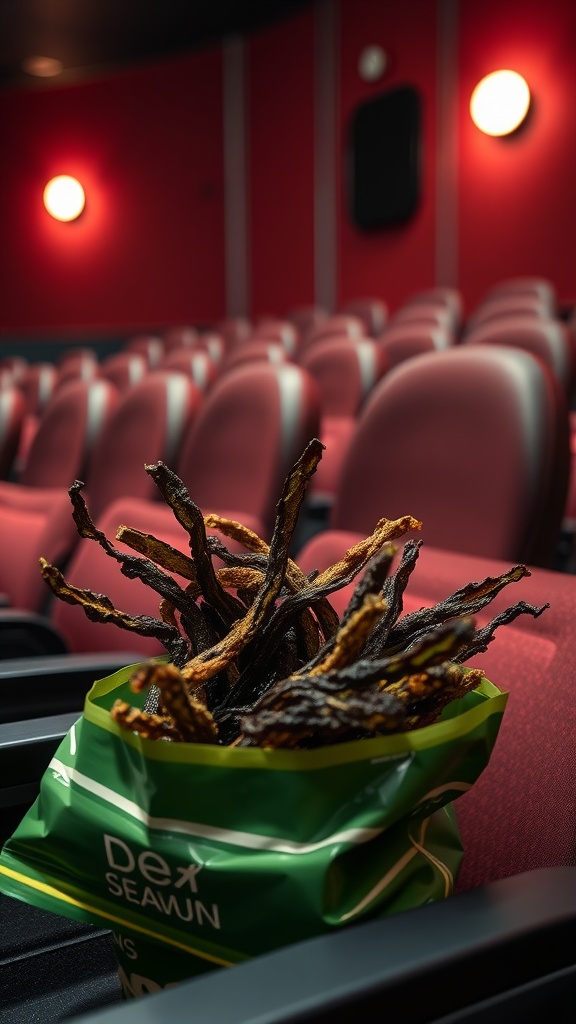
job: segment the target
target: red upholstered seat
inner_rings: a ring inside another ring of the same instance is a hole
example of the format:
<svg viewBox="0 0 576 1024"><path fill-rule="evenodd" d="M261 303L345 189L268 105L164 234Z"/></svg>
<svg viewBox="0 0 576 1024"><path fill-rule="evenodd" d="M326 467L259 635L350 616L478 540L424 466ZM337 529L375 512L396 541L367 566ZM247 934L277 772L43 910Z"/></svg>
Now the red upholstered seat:
<svg viewBox="0 0 576 1024"><path fill-rule="evenodd" d="M501 320L507 317L531 317L548 320L554 318L554 313L550 311L549 304L537 295L511 293L490 298L481 302L466 320L465 329L466 334L484 324L490 323L494 320Z"/></svg>
<svg viewBox="0 0 576 1024"><path fill-rule="evenodd" d="M325 308L318 305L304 306L294 307L286 313L286 319L295 325L298 331L301 345L311 328L318 324L328 316L328 312Z"/></svg>
<svg viewBox="0 0 576 1024"><path fill-rule="evenodd" d="M123 349L130 352L135 352L143 355L147 362L150 369L154 369L159 367L162 361L164 353L164 344L161 336L154 334L139 334L130 337L124 342Z"/></svg>
<svg viewBox="0 0 576 1024"><path fill-rule="evenodd" d="M28 366L18 385L25 396L27 413L40 416L46 407L54 392L58 378L58 371L55 365L49 362L38 362Z"/></svg>
<svg viewBox="0 0 576 1024"><path fill-rule="evenodd" d="M202 392L208 391L214 382L219 372L218 367L205 349L193 347L173 348L165 357L162 364L164 369L184 373L190 377Z"/></svg>
<svg viewBox="0 0 576 1024"><path fill-rule="evenodd" d="M143 379L149 368L147 359L141 353L123 351L111 355L102 360L100 367L100 373L102 377L110 381L123 393Z"/></svg>
<svg viewBox="0 0 576 1024"><path fill-rule="evenodd" d="M331 503L337 491L343 461L356 427L356 419L363 404L378 381L389 368L389 363L381 344L370 338L353 339L337 335L319 340L302 353L300 363L314 378L319 388L321 405L321 417L320 438L326 446L326 450L310 485L309 494L312 502Z"/></svg>
<svg viewBox="0 0 576 1024"><path fill-rule="evenodd" d="M295 325L287 320L281 320L270 318L265 318L258 322L253 331L251 337L252 340L262 340L276 342L283 346L289 356L295 356L299 343L299 334Z"/></svg>
<svg viewBox="0 0 576 1024"><path fill-rule="evenodd" d="M535 316L530 314L509 315L487 320L466 333L462 340L465 345L503 345L515 347L530 352L542 360L552 371L565 391L568 401L571 397L576 379L576 352L573 347L567 326L560 320Z"/></svg>
<svg viewBox="0 0 576 1024"><path fill-rule="evenodd" d="M550 372L529 353L503 347L470 345L419 356L400 364L383 377L366 402L342 468L340 485L330 520L331 527L369 534L380 517L394 518L409 513L424 522L423 538L432 546L476 555L514 559L547 566L553 563L568 481L569 463L568 418L564 396Z"/></svg>
<svg viewBox="0 0 576 1024"><path fill-rule="evenodd" d="M516 296L523 295L536 297L547 306L549 314L553 316L556 312L556 290L554 284L546 278L531 276L524 276L501 280L491 287L485 294L482 301L486 302L497 297L512 295Z"/></svg>
<svg viewBox="0 0 576 1024"><path fill-rule="evenodd" d="M57 391L45 411L31 446L28 460L18 483L0 482L0 591L4 592L13 606L34 610L41 606L46 596L46 589L40 576L37 562L41 554L56 564L68 553L74 531L71 521L67 489L76 478L84 478L89 472L94 447L119 400L118 392L109 382L102 380L89 381L75 380Z"/></svg>
<svg viewBox="0 0 576 1024"><path fill-rule="evenodd" d="M187 486L191 497L205 513L212 512L240 521L269 541L277 502L284 479L310 439L319 433L319 399L313 379L302 369L290 364L279 366L263 363L244 365L219 378L192 422L175 468ZM116 564L95 544L84 540L77 546L66 572L67 578L77 585L108 594L116 606L128 612L158 615L158 597L141 583L122 577ZM72 651L135 649L147 655L163 651L157 642L128 635L116 627L89 623L80 609L58 602L51 613L54 624L64 635ZM108 505L98 520L98 527L113 539L119 524L131 526L156 536L183 550L188 550L188 539L169 508L157 501L122 498ZM227 546L234 548L234 542L226 540Z"/></svg>
<svg viewBox="0 0 576 1024"><path fill-rule="evenodd" d="M413 356L435 351L440 351L455 343L454 334L447 327L439 325L432 321L410 319L404 322L391 322L384 331L378 341L391 367Z"/></svg>
<svg viewBox="0 0 576 1024"><path fill-rule="evenodd" d="M24 396L16 386L0 387L0 480L6 479L12 471L18 448L26 411Z"/></svg>
<svg viewBox="0 0 576 1024"><path fill-rule="evenodd" d="M456 330L454 317L449 308L442 304L421 301L423 302L409 302L397 309L388 321L389 325L394 326L408 322L418 322L441 328L452 332Z"/></svg>
<svg viewBox="0 0 576 1024"><path fill-rule="evenodd" d="M263 537L270 539L278 496L287 473L312 437L320 435L320 400L315 382L307 371L290 363L276 365L266 362L252 362L240 366L219 377L208 395L183 444L177 470L187 485L194 501L206 512L236 511L236 518L251 515Z"/></svg>
<svg viewBox="0 0 576 1024"><path fill-rule="evenodd" d="M360 317L347 314L333 314L321 320L310 328L304 337L302 343L302 349L315 344L322 339L339 335L355 339L365 337L366 333L364 322Z"/></svg>
<svg viewBox="0 0 576 1024"><path fill-rule="evenodd" d="M113 501L122 496L138 498L154 498L158 495L155 486L143 466L160 460L171 466L177 464L183 439L202 405L203 396L190 377L176 372L158 370L149 372L144 379L125 394L104 429L95 447L86 483L86 492L92 514L96 517Z"/></svg>
<svg viewBox="0 0 576 1024"><path fill-rule="evenodd" d="M279 341L268 340L264 338L254 337L237 348L232 350L224 357L221 368L221 372L225 372L246 362L263 361L277 364L291 361L291 357L286 347Z"/></svg>
<svg viewBox="0 0 576 1024"><path fill-rule="evenodd" d="M251 322L247 317L239 316L223 318L214 325L214 329L215 333L220 334L224 340L226 350L233 348L242 343L249 338L252 333L253 329Z"/></svg>
<svg viewBox="0 0 576 1024"><path fill-rule="evenodd" d="M156 488L144 470L145 463L163 460L169 465L176 462L182 437L197 411L203 397L192 381L180 373L149 372L142 382L130 389L108 414L93 445L90 459L49 490L34 488L21 489L15 484L10 492L0 489L0 526L4 537L13 541L17 551L8 557L6 569L0 567L0 588L7 593L12 606L34 610L41 607L47 595L47 588L39 573L38 562L40 554L56 565L75 547L78 537L72 518L68 488L76 478L86 481L85 495L95 518L117 497L127 495L150 499L157 496ZM111 384L102 380L96 383L118 395Z"/></svg>
<svg viewBox="0 0 576 1024"><path fill-rule="evenodd" d="M363 322L366 335L373 338L379 338L382 334L385 328L388 317L388 309L387 305L383 300L375 298L359 298L345 303L341 308L340 312L345 315L348 315L359 318Z"/></svg>
<svg viewBox="0 0 576 1024"><path fill-rule="evenodd" d="M79 348L65 352L58 364L58 375L55 387L59 389L69 382L77 379L88 381L96 379L99 375L99 366L96 354L90 349Z"/></svg>
<svg viewBox="0 0 576 1024"><path fill-rule="evenodd" d="M104 424L119 400L117 389L107 381L75 379L67 383L65 387L58 388L42 414L38 428L29 452L26 465L18 482L23 486L36 488L49 487L68 487L71 481L87 472L92 449Z"/></svg>
<svg viewBox="0 0 576 1024"><path fill-rule="evenodd" d="M186 348L192 348L197 345L199 334L197 328L191 325L183 325L168 328L162 332L162 336L165 355L175 350Z"/></svg>

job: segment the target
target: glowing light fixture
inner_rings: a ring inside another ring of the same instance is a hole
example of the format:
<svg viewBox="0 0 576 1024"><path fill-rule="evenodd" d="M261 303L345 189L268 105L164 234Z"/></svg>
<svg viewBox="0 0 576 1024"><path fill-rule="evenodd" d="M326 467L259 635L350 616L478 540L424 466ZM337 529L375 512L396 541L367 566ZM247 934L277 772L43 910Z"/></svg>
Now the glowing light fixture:
<svg viewBox="0 0 576 1024"><path fill-rule="evenodd" d="M68 175L60 175L50 180L45 187L43 197L45 208L56 219L66 222L78 218L85 206L85 194L82 186L78 180Z"/></svg>
<svg viewBox="0 0 576 1024"><path fill-rule="evenodd" d="M60 75L63 70L63 63L61 60L47 56L29 56L22 63L22 69L28 74L37 77L54 77Z"/></svg>
<svg viewBox="0 0 576 1024"><path fill-rule="evenodd" d="M470 111L472 119L480 130L492 136L502 136L511 133L522 123L528 111L530 103L530 90L524 78L515 71L504 69L493 72L482 79L474 89L470 102Z"/></svg>

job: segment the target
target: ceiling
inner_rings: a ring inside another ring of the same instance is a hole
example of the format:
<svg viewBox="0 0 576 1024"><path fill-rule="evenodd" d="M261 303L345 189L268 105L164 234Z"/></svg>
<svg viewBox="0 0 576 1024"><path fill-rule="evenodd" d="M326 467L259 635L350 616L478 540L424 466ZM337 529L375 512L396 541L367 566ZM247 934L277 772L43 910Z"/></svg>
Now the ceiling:
<svg viewBox="0 0 576 1024"><path fill-rule="evenodd" d="M0 0L0 88L9 88L35 85L40 87L60 82L97 77L102 74L214 44L228 36L251 32L310 7L316 0ZM59 78L33 77L22 68L25 59L36 56L48 57L62 61L63 71Z"/></svg>

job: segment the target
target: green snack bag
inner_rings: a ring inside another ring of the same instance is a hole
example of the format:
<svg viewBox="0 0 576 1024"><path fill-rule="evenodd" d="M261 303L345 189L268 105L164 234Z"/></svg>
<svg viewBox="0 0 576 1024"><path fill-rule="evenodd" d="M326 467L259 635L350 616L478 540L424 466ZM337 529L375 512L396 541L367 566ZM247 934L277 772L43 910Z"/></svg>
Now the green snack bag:
<svg viewBox="0 0 576 1024"><path fill-rule="evenodd" d="M365 918L396 912L449 896L463 855L452 802L472 785L488 762L508 696L486 681L445 708L440 722L411 731L306 750L261 749L148 740L119 726L108 713L117 698L144 706L142 693L136 700L127 683L134 666L96 683L86 699L84 713L65 738L43 776L40 795L0 855L0 888L7 894L45 909L112 929L125 997L151 992L184 979Z"/></svg>

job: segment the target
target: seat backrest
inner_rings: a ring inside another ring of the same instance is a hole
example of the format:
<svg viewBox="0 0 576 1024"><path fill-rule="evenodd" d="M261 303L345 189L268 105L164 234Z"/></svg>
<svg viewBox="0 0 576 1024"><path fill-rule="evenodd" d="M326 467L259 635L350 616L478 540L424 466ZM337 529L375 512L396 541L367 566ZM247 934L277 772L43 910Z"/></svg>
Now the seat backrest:
<svg viewBox="0 0 576 1024"><path fill-rule="evenodd" d="M434 351L441 351L454 343L454 335L449 329L431 322L416 320L408 320L404 322L395 322L387 326L378 342L379 346L383 349L390 365L392 366L414 356Z"/></svg>
<svg viewBox="0 0 576 1024"><path fill-rule="evenodd" d="M24 377L29 365L26 358L19 356L5 356L0 359L0 370L9 372L11 382L19 384Z"/></svg>
<svg viewBox="0 0 576 1024"><path fill-rule="evenodd" d="M80 348L76 351L72 350L64 354L58 365L58 374L55 388L59 389L72 380L78 379L87 381L96 379L99 375L99 366L96 354L91 351Z"/></svg>
<svg viewBox="0 0 576 1024"><path fill-rule="evenodd" d="M553 317L548 305L536 295L511 293L506 295L496 296L485 300L470 314L465 323L464 331L465 335L481 325L491 322L496 319L501 320L506 317L531 317L548 320Z"/></svg>
<svg viewBox="0 0 576 1024"><path fill-rule="evenodd" d="M199 333L198 339L196 344L199 349L206 351L216 366L220 365L229 349L228 343L223 334L213 331L204 331Z"/></svg>
<svg viewBox="0 0 576 1024"><path fill-rule="evenodd" d="M280 341L268 340L264 338L253 337L237 348L230 351L223 359L220 372L224 373L246 362L263 361L279 364L292 360L286 348Z"/></svg>
<svg viewBox="0 0 576 1024"><path fill-rule="evenodd" d="M328 312L325 308L318 305L292 307L286 314L285 318L295 325L299 332L300 345L312 327L318 324L328 316Z"/></svg>
<svg viewBox="0 0 576 1024"><path fill-rule="evenodd" d="M183 374L169 371L150 371L142 381L132 387L122 398L96 444L86 480L92 515L96 517L115 499L124 495L145 498L157 497L157 489L143 467L161 460L174 468L179 456L182 439L201 406L202 394L191 379Z"/></svg>
<svg viewBox="0 0 576 1024"><path fill-rule="evenodd" d="M222 319L214 325L214 329L215 333L220 334L224 340L226 349L228 350L248 339L252 333L253 329L252 323L247 317L239 316L235 316Z"/></svg>
<svg viewBox="0 0 576 1024"><path fill-rule="evenodd" d="M155 334L140 334L131 336L124 341L123 348L126 351L140 353L146 359L150 369L154 369L159 367L162 361L164 353L164 346L162 337Z"/></svg>
<svg viewBox="0 0 576 1024"><path fill-rule="evenodd" d="M251 362L240 366L219 377L207 396L183 443L177 471L188 487L194 501L205 511L234 510L239 514L244 512L258 518L267 534L271 531L278 497L287 474L313 436L319 436L320 404L317 388L313 378L301 367L288 363Z"/></svg>
<svg viewBox="0 0 576 1024"><path fill-rule="evenodd" d="M360 318L364 324L366 335L372 338L379 338L382 334L385 328L388 317L388 309L387 305L383 300L375 298L357 298L359 299L349 301L342 306L340 312L345 315L349 315Z"/></svg>
<svg viewBox="0 0 576 1024"><path fill-rule="evenodd" d="M194 347L197 343L198 339L198 330L193 325L183 325L181 326L176 326L165 329L162 334L165 355L175 350Z"/></svg>
<svg viewBox="0 0 576 1024"><path fill-rule="evenodd" d="M556 312L556 290L554 284L546 278L531 276L520 277L501 280L490 288L483 297L482 302L488 301L496 297L512 295L521 295L534 296L547 305L549 314L553 316Z"/></svg>
<svg viewBox="0 0 576 1024"><path fill-rule="evenodd" d="M549 370L529 353L505 347L468 345L417 356L393 368L375 388L364 407L342 469L341 484L331 517L332 527L369 533L382 515L394 518L408 513L425 522L428 542L436 547L493 557L519 559L550 566L555 552L567 492L569 469L569 429L565 397Z"/></svg>
<svg viewBox="0 0 576 1024"><path fill-rule="evenodd" d="M102 360L100 367L100 375L114 384L122 394L145 377L148 370L148 361L143 355L136 352L123 352L114 353Z"/></svg>
<svg viewBox="0 0 576 1024"><path fill-rule="evenodd" d="M408 322L419 322L451 331L455 329L454 319L449 309L443 305L431 302L409 302L397 309L389 319L389 326L394 326Z"/></svg>
<svg viewBox="0 0 576 1024"><path fill-rule="evenodd" d="M318 341L303 352L299 362L314 378L319 388L322 416L356 416L367 397L377 382L388 369L390 365L380 344L369 338L353 339L337 335Z"/></svg>
<svg viewBox="0 0 576 1024"><path fill-rule="evenodd" d="M266 318L257 323L253 331L251 337L252 340L262 340L276 342L283 346L289 356L295 356L298 347L299 339L298 330L294 324L287 320L282 320L271 318Z"/></svg>
<svg viewBox="0 0 576 1024"><path fill-rule="evenodd" d="M119 401L119 392L109 381L97 379L89 381L76 379L57 389L41 417L29 450L25 465L18 483L32 487L68 487L75 478L83 478L87 472L92 451L105 424Z"/></svg>
<svg viewBox="0 0 576 1024"><path fill-rule="evenodd" d="M66 568L66 579L73 585L109 596L116 608L130 615L148 615L158 619L160 599L156 593L137 579L129 579L122 574L119 565L103 551L99 545L89 540L82 540L77 544ZM113 623L100 623L89 620L80 607L56 599L51 607L50 620L65 640L69 651L75 653L98 651L137 651L145 658L165 653L165 647L157 640L130 633ZM123 497L108 504L97 520L97 526L120 550L134 554L129 548L114 539L119 525L126 525L156 537L184 552L188 551L188 536L164 504L157 501ZM87 503L92 513L92 502Z"/></svg>
<svg viewBox="0 0 576 1024"><path fill-rule="evenodd" d="M184 373L190 377L202 392L207 392L214 382L220 371L206 349L190 347L172 349L164 358L162 366L165 370Z"/></svg>
<svg viewBox="0 0 576 1024"><path fill-rule="evenodd" d="M302 349L314 344L322 339L338 334L352 338L359 338L367 336L364 322L360 317L349 314L332 314L311 327L303 339Z"/></svg>
<svg viewBox="0 0 576 1024"><path fill-rule="evenodd" d="M418 291L411 294L408 298L406 304L411 306L419 304L432 305L445 308L450 314L452 328L457 329L462 320L463 312L463 302L461 294L457 288L439 286Z"/></svg>
<svg viewBox="0 0 576 1024"><path fill-rule="evenodd" d="M19 389L15 386L0 388L0 479L4 480L8 477L14 465L19 443L26 410L24 397Z"/></svg>
<svg viewBox="0 0 576 1024"><path fill-rule="evenodd" d="M19 385L24 395L26 402L26 409L28 413L36 417L41 415L53 394L58 380L58 371L55 365L49 362L40 362L29 365Z"/></svg>
<svg viewBox="0 0 576 1024"><path fill-rule="evenodd" d="M467 333L461 341L467 345L501 345L510 346L530 352L544 362L552 371L570 400L576 383L576 351L572 344L567 325L560 320L520 314L500 317L486 321Z"/></svg>

